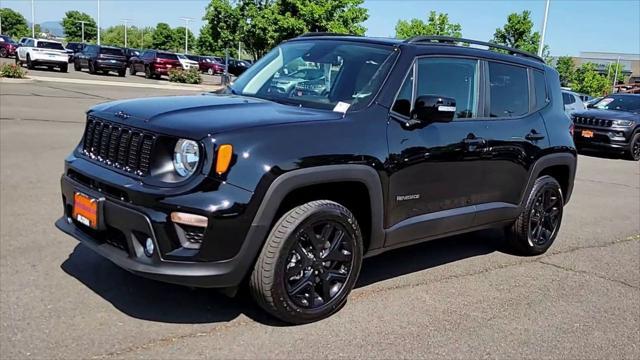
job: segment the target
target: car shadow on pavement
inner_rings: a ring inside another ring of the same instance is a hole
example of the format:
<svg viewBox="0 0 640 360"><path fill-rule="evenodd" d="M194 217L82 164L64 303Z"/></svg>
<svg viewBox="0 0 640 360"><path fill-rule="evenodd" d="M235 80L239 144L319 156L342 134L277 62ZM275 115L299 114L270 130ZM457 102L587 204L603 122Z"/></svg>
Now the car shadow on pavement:
<svg viewBox="0 0 640 360"><path fill-rule="evenodd" d="M581 149L577 152L581 155L591 157L607 159L616 160L627 160L624 155L623 151L601 151L594 149L584 148L586 149Z"/></svg>
<svg viewBox="0 0 640 360"><path fill-rule="evenodd" d="M61 267L63 271L75 278L111 304L120 311L134 318L158 322L190 324L226 322L234 319L242 314L260 323L272 326L288 326L269 316L254 303L244 289L234 298L229 298L214 289L195 289L156 281L140 277L121 269L82 244L78 244ZM371 258L365 259L356 288L368 286L377 282L439 266L467 258L484 255L497 251L503 251L503 232L498 230L486 230L468 234L445 238L390 251Z"/></svg>

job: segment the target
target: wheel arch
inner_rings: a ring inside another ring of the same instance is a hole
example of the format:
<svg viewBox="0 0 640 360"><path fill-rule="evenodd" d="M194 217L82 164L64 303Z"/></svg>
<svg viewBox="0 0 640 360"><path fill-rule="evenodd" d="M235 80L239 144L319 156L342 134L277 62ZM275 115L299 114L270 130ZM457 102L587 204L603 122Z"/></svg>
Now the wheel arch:
<svg viewBox="0 0 640 360"><path fill-rule="evenodd" d="M530 172L526 190L522 195L520 201L520 208L524 207L524 203L534 184L537 179L542 176L547 175L551 176L557 180L561 187L564 199L564 203L567 204L571 196L574 182L577 163L577 155L570 153L552 153L544 156L538 159Z"/></svg>

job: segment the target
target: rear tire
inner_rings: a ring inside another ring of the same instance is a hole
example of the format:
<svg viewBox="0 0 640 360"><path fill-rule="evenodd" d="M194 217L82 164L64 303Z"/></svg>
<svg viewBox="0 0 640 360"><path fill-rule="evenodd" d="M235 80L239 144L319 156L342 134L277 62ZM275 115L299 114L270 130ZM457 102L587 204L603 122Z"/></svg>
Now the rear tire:
<svg viewBox="0 0 640 360"><path fill-rule="evenodd" d="M64 73L67 73L68 71L68 64L65 64L60 66L60 71Z"/></svg>
<svg viewBox="0 0 640 360"><path fill-rule="evenodd" d="M74 62L74 70L76 71L80 71L82 70L80 65L79 62L75 61Z"/></svg>
<svg viewBox="0 0 640 360"><path fill-rule="evenodd" d="M4 48L0 48L0 57L6 58L8 57L8 53L6 49Z"/></svg>
<svg viewBox="0 0 640 360"><path fill-rule="evenodd" d="M90 74L96 74L97 70L94 65L93 62L89 61L88 64L88 69Z"/></svg>
<svg viewBox="0 0 640 360"><path fill-rule="evenodd" d="M126 73L126 69L123 69L118 71L118 76L121 77L125 77Z"/></svg>
<svg viewBox="0 0 640 360"><path fill-rule="evenodd" d="M507 242L513 251L519 254L527 256L539 255L545 253L555 240L561 224L564 201L561 188L558 182L552 176L542 176L536 180L532 189L526 201L524 210L513 224L506 229Z"/></svg>
<svg viewBox="0 0 640 360"><path fill-rule="evenodd" d="M625 157L629 160L636 161L640 161L640 132L636 132L638 133L633 134L631 138L631 140L629 144L629 148L625 153Z"/></svg>
<svg viewBox="0 0 640 360"><path fill-rule="evenodd" d="M129 71L130 75L135 76L136 74L137 73L133 64L131 64L129 68Z"/></svg>
<svg viewBox="0 0 640 360"><path fill-rule="evenodd" d="M153 74L149 66L147 65L145 65L145 78L150 79L152 79L154 75Z"/></svg>
<svg viewBox="0 0 640 360"><path fill-rule="evenodd" d="M207 70L207 74L210 75L214 75L214 72L212 68L210 68Z"/></svg>
<svg viewBox="0 0 640 360"><path fill-rule="evenodd" d="M30 56L31 55L27 54L27 68L31 70L33 70L35 67L31 60Z"/></svg>
<svg viewBox="0 0 640 360"><path fill-rule="evenodd" d="M356 219L348 209L337 203L325 200L310 202L296 207L285 214L275 223L254 266L249 285L253 297L262 308L280 320L290 323L299 324L312 322L328 317L342 308L357 279L361 267L363 248L362 236Z"/></svg>

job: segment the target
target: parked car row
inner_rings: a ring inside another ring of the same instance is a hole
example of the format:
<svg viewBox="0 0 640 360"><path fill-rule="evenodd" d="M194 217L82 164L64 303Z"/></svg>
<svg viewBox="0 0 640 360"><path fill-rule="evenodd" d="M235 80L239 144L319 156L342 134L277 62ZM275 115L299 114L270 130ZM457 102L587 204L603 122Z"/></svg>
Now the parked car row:
<svg viewBox="0 0 640 360"><path fill-rule="evenodd" d="M67 72L68 64L72 64L76 71L88 70L90 74L115 72L122 77L126 76L127 68L132 76L142 71L147 78L159 78L163 75L168 75L170 69L176 68L189 69L197 69L201 72L212 75L225 73L225 60L219 57L179 54L154 49L144 50L87 44L76 42L69 42L65 46L59 41L23 37L16 43L8 36L0 34L0 57L15 57L17 64L26 64L30 69L40 66L45 66L51 69L56 68L63 72ZM228 70L230 74L238 76L251 66L252 62L248 60L239 60L230 58L228 64Z"/></svg>

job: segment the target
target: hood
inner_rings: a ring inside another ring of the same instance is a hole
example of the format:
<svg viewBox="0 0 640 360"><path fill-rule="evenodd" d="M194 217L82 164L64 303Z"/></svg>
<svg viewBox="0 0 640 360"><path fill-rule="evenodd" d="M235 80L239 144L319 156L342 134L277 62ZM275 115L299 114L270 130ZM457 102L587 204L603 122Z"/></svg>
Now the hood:
<svg viewBox="0 0 640 360"><path fill-rule="evenodd" d="M94 115L99 118L158 133L189 138L199 140L211 134L237 129L261 126L324 120L336 120L342 118L343 114L325 110L320 110L284 105L269 101L255 98L231 95L201 94L203 95L159 97L124 100L100 104L92 108L88 113Z"/></svg>
<svg viewBox="0 0 640 360"><path fill-rule="evenodd" d="M586 117L591 117L600 119L611 120L630 120L638 122L640 121L640 114L628 112L612 110L595 109L591 108L593 109L589 109L572 113L573 116Z"/></svg>

